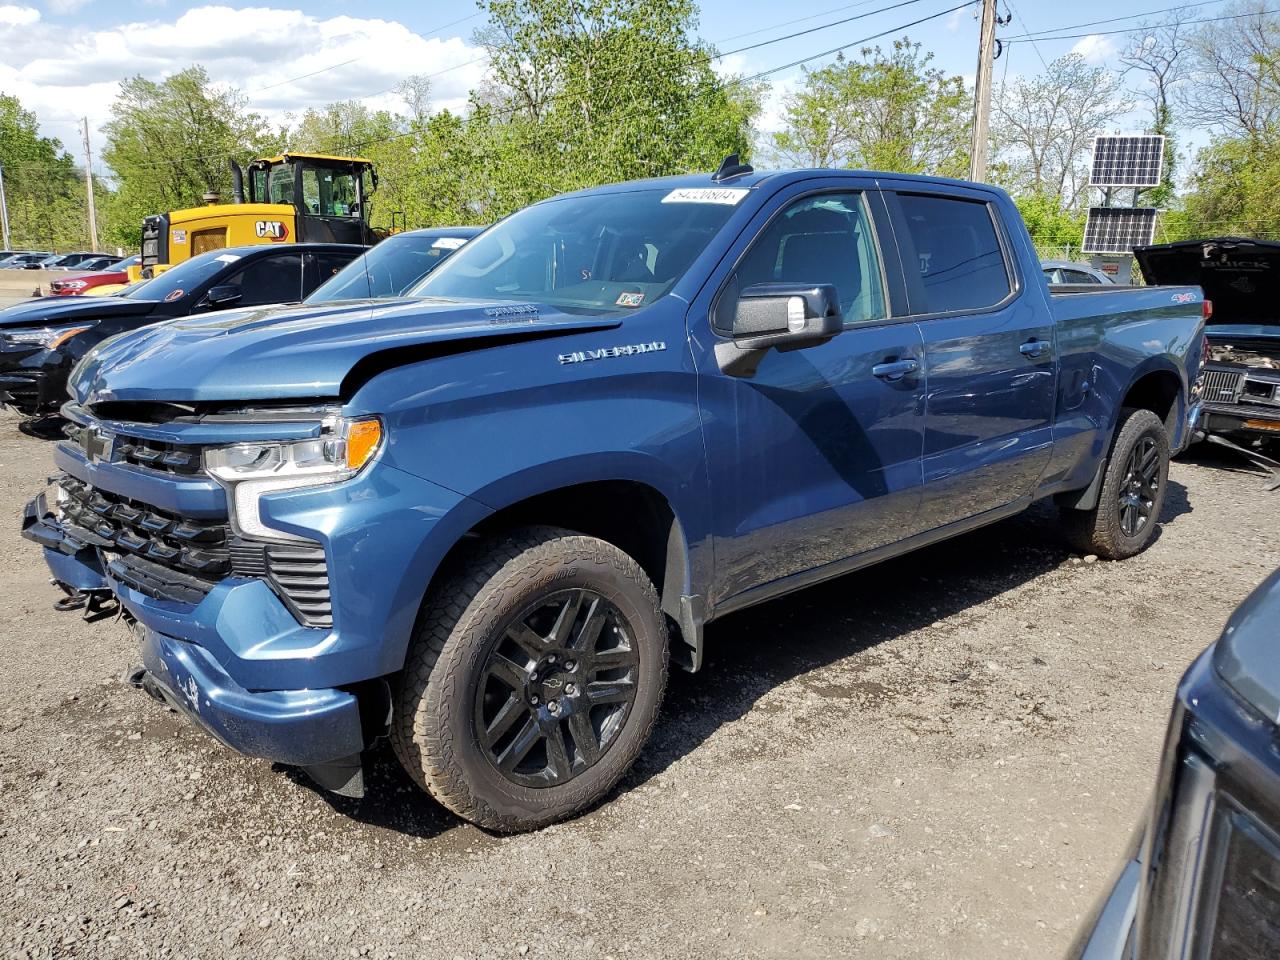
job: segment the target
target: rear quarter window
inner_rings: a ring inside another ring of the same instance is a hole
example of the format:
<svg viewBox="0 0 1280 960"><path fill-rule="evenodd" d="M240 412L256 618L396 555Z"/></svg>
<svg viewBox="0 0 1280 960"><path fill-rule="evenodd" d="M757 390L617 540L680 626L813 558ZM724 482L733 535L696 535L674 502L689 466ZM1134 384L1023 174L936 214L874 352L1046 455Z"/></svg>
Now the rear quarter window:
<svg viewBox="0 0 1280 960"><path fill-rule="evenodd" d="M984 202L941 196L900 194L898 198L915 251L915 262L904 262L904 271L917 270L925 302L915 313L948 313L993 307L1007 298L1012 290L1010 275L989 205Z"/></svg>

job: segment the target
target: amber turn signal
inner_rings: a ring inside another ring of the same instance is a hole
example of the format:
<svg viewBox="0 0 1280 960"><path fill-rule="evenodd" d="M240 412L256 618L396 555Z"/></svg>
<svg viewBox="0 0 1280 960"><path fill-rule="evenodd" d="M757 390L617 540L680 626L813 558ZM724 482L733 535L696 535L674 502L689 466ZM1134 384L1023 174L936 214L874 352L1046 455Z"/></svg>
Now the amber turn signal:
<svg viewBox="0 0 1280 960"><path fill-rule="evenodd" d="M346 439L346 466L353 471L357 471L367 463L377 451L382 437L381 422L376 418L352 422L349 426Z"/></svg>

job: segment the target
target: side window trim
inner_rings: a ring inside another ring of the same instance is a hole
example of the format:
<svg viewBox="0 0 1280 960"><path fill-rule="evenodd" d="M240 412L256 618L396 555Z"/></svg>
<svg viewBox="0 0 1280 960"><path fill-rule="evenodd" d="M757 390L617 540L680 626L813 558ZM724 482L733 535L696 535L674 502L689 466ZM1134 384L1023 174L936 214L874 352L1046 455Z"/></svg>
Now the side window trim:
<svg viewBox="0 0 1280 960"><path fill-rule="evenodd" d="M890 214L907 290L907 312L901 317L921 321L942 317L961 316L994 312L1004 309L1022 296L1024 288L1011 253L1011 245L1003 223L990 199L918 189L884 189L883 197ZM961 202L980 203L985 207L995 232L1009 285L1009 292L1003 299L992 305L953 311L932 311L927 309L927 301L922 282L916 271L907 269L907 264L918 263L919 255L904 212L899 199L900 195L922 196Z"/></svg>
<svg viewBox="0 0 1280 960"><path fill-rule="evenodd" d="M880 232L884 222L870 201L871 195L880 193L874 186L864 181L845 185L836 183L808 189L787 197L758 228L751 230L751 237L735 258L711 301L709 313L711 331L720 336L730 336L730 330L720 320L720 301L731 287L736 287L738 270L761 236L784 214L796 204L810 198L823 195L854 194L858 195L869 231L868 239L878 263L878 276L887 317L852 323L846 321L845 330L891 321L894 316L895 295L903 288L891 284L887 275L886 249L894 249L881 239Z"/></svg>

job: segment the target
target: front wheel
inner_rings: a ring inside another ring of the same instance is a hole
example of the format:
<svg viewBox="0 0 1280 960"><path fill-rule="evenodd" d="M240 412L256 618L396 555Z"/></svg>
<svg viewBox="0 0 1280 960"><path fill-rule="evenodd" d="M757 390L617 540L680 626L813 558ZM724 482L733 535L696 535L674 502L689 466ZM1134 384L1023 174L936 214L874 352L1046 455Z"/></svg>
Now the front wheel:
<svg viewBox="0 0 1280 960"><path fill-rule="evenodd" d="M507 832L534 829L577 814L600 800L629 768L650 734L659 708L667 677L667 632L654 587L637 563L610 543L559 529L541 526L480 544L452 578L429 594L421 624L396 691L391 740L401 764L419 784L450 810L484 828Z"/></svg>
<svg viewBox="0 0 1280 960"><path fill-rule="evenodd" d="M1108 559L1123 559L1139 553L1151 543L1156 531L1166 492L1170 455L1170 445L1164 425L1154 412L1143 409L1124 409L1121 416L1105 468L1097 505L1091 510L1062 509L1062 522L1069 541L1078 549Z"/></svg>

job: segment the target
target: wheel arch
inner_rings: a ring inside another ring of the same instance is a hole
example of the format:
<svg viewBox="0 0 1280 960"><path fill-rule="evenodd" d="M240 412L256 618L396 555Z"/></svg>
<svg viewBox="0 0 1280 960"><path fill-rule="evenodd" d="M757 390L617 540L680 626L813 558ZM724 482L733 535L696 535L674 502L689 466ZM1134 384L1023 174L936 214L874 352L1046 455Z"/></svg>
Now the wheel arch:
<svg viewBox="0 0 1280 960"><path fill-rule="evenodd" d="M531 525L556 526L609 542L636 560L655 585L672 634L671 657L687 671L701 667L703 617L699 598L693 595L696 577L690 533L672 490L678 489L661 465L633 471L618 471L615 457L609 463L562 462L497 480L467 499L473 504L484 504L482 515L472 511L460 522L454 522L445 544L436 543L430 553L439 560L411 564L406 576L414 579L419 619L433 585L456 568L467 548L479 538L500 535L503 531ZM636 455L638 461L650 461L646 456Z"/></svg>
<svg viewBox="0 0 1280 960"><path fill-rule="evenodd" d="M1164 422L1171 444L1176 447L1179 436L1179 428L1185 406L1185 387L1183 377L1178 368L1165 357L1156 357L1139 367L1117 406L1112 412L1111 429L1113 433L1119 420L1121 410L1127 408L1146 409L1152 411Z"/></svg>

